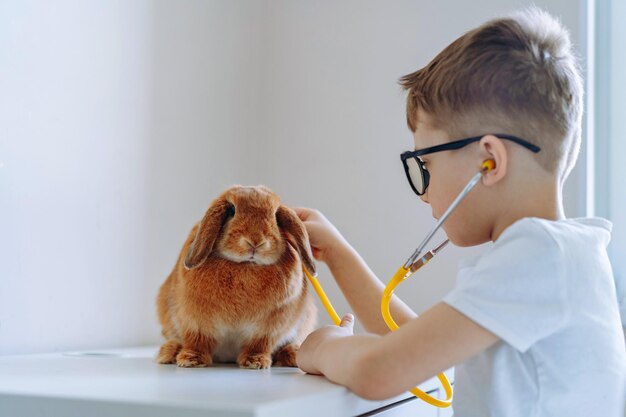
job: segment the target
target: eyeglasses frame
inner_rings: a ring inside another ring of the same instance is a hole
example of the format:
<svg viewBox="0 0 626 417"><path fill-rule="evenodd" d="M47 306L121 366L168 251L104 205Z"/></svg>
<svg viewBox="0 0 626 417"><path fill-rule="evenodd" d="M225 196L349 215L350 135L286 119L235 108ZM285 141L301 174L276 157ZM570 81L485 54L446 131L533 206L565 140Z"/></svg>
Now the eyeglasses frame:
<svg viewBox="0 0 626 417"><path fill-rule="evenodd" d="M412 189L418 196L422 196L425 192L429 184L430 175L428 171L423 165L424 163L420 156L448 150L453 150L462 148L472 143L479 141L489 134L479 135L454 141L417 150L403 152L400 156L404 167L405 173ZM424 186L423 190L421 193L416 189L409 173L409 167L406 161L413 157L417 162ZM541 148L525 140L515 136L506 134L492 134L493 136L514 142L528 149L534 153L540 152Z"/></svg>

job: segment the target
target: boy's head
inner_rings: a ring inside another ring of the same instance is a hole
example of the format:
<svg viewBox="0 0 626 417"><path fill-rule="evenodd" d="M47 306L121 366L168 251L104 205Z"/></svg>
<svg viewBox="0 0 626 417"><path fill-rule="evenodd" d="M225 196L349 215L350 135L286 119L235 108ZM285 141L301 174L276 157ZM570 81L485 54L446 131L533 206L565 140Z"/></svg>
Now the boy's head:
<svg viewBox="0 0 626 417"><path fill-rule="evenodd" d="M543 151L536 155L542 167L564 179L573 168L580 146L583 86L567 30L546 12L534 7L508 17L490 21L460 37L441 52L425 67L401 78L401 85L408 90L407 103L407 121L410 129L415 132L419 118L418 110L428 113L435 125L448 133L452 139L489 133L507 133L521 137L541 147Z"/></svg>
<svg viewBox="0 0 626 417"><path fill-rule="evenodd" d="M458 182L464 185L480 167L480 163L468 167L452 153L473 153L475 157L491 158L491 151L501 148L505 152L509 178L514 173L526 175L530 179L540 174L556 183L559 188L575 164L581 142L582 96L583 92L582 81L567 31L550 15L534 7L505 18L492 20L458 38L441 52L425 67L401 78L400 83L407 91L407 120L409 128L413 131L417 149L469 137L499 133L517 136L541 148L541 152L533 153L515 143L489 136L479 142L462 149L432 155L432 163L441 164L443 158L448 159L444 175L466 172ZM427 193L443 193L434 186L437 180L431 171L431 184L424 198L432 204L434 215L438 217L456 195L446 197L440 207L435 207L435 196ZM486 240L479 238L457 243L475 244ZM424 156L428 170L429 157ZM462 187L454 189L457 194Z"/></svg>

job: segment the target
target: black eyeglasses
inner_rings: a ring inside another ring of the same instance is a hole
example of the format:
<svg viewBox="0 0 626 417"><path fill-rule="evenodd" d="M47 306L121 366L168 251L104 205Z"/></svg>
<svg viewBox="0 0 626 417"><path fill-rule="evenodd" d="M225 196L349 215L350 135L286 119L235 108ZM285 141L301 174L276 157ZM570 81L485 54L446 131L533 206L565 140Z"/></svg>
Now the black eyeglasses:
<svg viewBox="0 0 626 417"><path fill-rule="evenodd" d="M459 149L467 145L481 140L486 135L482 135L463 139L414 151L408 151L401 154L401 158L407 178L414 192L419 196L423 195L429 183L430 174L424 166L424 162L419 157L424 155L442 151ZM509 140L521 145L535 153L539 152L541 149L537 146L515 136L504 134L492 134L501 139Z"/></svg>

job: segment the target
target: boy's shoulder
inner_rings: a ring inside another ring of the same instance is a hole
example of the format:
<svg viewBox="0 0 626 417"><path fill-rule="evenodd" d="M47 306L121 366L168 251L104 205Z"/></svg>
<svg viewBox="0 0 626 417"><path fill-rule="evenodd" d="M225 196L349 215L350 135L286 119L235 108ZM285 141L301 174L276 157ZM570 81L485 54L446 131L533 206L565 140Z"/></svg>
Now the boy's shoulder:
<svg viewBox="0 0 626 417"><path fill-rule="evenodd" d="M595 242L606 247L610 238L610 234L612 229L612 223L604 218L595 217L560 219L562 220L552 220L535 217L525 217L516 221L505 229L494 244L494 247L501 246L514 242L525 241L529 244L535 244L541 241L550 241L562 248L582 243L587 239L586 243L589 244Z"/></svg>
<svg viewBox="0 0 626 417"><path fill-rule="evenodd" d="M534 217L525 217L516 221L506 228L494 243L479 255L461 262L460 267L488 266L490 270L499 266L506 269L520 267L526 270L535 268L539 269L551 266L558 269L569 259L569 263L574 259L585 259L605 253L609 242L612 225L608 220L601 218L577 218L557 220L551 220Z"/></svg>

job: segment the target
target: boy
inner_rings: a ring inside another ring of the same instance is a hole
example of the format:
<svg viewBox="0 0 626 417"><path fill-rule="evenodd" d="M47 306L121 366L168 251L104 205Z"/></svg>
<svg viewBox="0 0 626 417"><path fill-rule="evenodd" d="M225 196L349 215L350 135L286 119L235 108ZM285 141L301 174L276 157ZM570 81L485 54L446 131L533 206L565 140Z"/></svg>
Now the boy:
<svg viewBox="0 0 626 417"><path fill-rule="evenodd" d="M412 188L439 218L486 159L495 164L442 225L452 243L462 247L494 242L481 256L461 262L455 288L419 318L396 297L390 309L400 329L390 334L378 310L384 286L329 221L317 210L296 208L308 231L314 256L328 266L355 313L370 334L352 335L353 316L345 315L340 326L328 326L311 333L296 355L299 367L308 373L322 374L368 400L393 397L453 366L456 372L453 408L457 416L623 416L626 381L626 356L611 268L606 252L612 224L601 218L565 219L562 206L562 185L575 163L581 143L582 83L565 29L548 14L534 7L509 18L493 20L467 33L446 48L425 67L400 79L407 92L407 118L417 151L403 159ZM432 147L478 136L473 140L439 148Z"/></svg>

